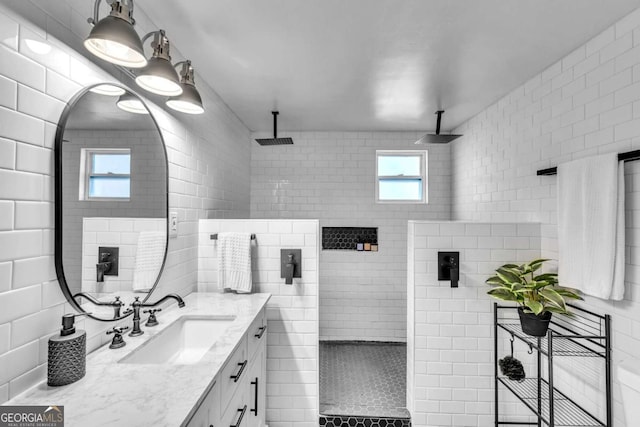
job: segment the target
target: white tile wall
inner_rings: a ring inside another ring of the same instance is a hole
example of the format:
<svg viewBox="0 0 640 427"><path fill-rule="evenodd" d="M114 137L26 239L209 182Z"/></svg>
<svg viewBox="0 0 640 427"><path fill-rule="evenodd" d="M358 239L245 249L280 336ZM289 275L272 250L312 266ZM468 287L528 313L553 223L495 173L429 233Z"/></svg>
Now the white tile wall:
<svg viewBox="0 0 640 427"><path fill-rule="evenodd" d="M353 226L378 227L379 253L332 250L322 250L320 258L320 335L323 340L357 340L406 341L406 220L411 219L450 219L450 161L448 145L421 146L429 151L428 180L429 204L375 204L375 150L416 150L414 143L422 134L417 132L284 132L293 138L294 145L263 147L252 141L251 218L319 218L321 226ZM251 138L265 137L269 135L255 134Z"/></svg>
<svg viewBox="0 0 640 427"><path fill-rule="evenodd" d="M212 233L236 231L254 233L256 238L252 245L252 269L254 292L265 292L273 294L267 306L268 331L267 352L267 399L266 418L270 427L316 427L318 423L318 273L319 266L318 255L318 220L200 220L199 247L199 291L217 292L217 268L216 243L209 238ZM302 248L302 277L294 280L294 285L286 285L280 275L280 251L284 248L289 249Z"/></svg>
<svg viewBox="0 0 640 427"><path fill-rule="evenodd" d="M537 75L454 131L466 136L452 143L453 173L453 219L491 221L542 221L542 256L557 258L556 177L538 177L535 170L553 166L568 160L605 152L621 152L640 149L640 9L633 12L544 71ZM598 312L612 314L614 371L618 361L628 358L640 359L640 272L639 229L640 213L638 209L640 174L640 162L625 163L626 192L626 296L623 302L610 302L588 297L584 305ZM614 382L615 426L632 425L630 420L624 420L620 406L619 383ZM587 384L574 381L570 386L579 390L600 388L598 380L584 375ZM594 400L590 393L586 393L586 404L602 413L602 403Z"/></svg>
<svg viewBox="0 0 640 427"><path fill-rule="evenodd" d="M92 14L93 3L65 0L55 3L24 0L19 2L3 2L0 7L0 88L0 179L0 404L46 377L46 359L47 339L60 328L60 314L72 311L61 293L53 267L53 172L51 160L56 125L62 107L81 86L98 82L117 82L114 77L86 58L81 42L90 29L85 19ZM171 210L179 213L179 238L170 240L167 262L156 296L175 291L184 295L196 289L197 273L198 219L210 217L249 217L250 132L228 108L215 92L200 80L198 86L207 110L204 116L191 117L163 110L152 103L151 107L161 129L168 151L170 185L169 202ZM87 330L89 351L107 341L104 331L115 324L83 320L78 322L78 327ZM44 56L31 52L24 42L27 37L52 45L52 51ZM136 8L137 29L142 35L156 26L149 22L142 9ZM114 67L99 64L114 75L125 79ZM172 49L174 60L180 60L179 46Z"/></svg>
<svg viewBox="0 0 640 427"><path fill-rule="evenodd" d="M408 403L414 425L434 427L455 426L493 426L493 301L485 294L489 287L483 282L501 265L511 262L525 262L540 257L541 224L441 222L409 221L408 231L408 278L409 310L407 319L409 335L407 340L408 354ZM460 275L459 288L451 288L449 282L438 281L437 251L460 251ZM508 394L502 394L507 404L501 407L501 412L516 415L515 421L528 421ZM515 356L524 362L527 358L519 353Z"/></svg>

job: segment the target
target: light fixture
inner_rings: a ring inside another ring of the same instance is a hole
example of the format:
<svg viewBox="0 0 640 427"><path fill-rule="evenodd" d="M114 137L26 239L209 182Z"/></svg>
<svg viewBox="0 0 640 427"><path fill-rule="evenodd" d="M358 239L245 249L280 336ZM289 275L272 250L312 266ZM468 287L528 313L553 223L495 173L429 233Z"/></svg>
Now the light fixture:
<svg viewBox="0 0 640 427"><path fill-rule="evenodd" d="M128 93L121 95L116 103L117 107L123 110L131 113L140 114L149 114L148 110L140 100L134 96Z"/></svg>
<svg viewBox="0 0 640 427"><path fill-rule="evenodd" d="M114 85L108 84L100 84L90 89L91 92L102 95L109 96L120 96L125 94L127 92L122 88Z"/></svg>
<svg viewBox="0 0 640 427"><path fill-rule="evenodd" d="M182 65L180 76L181 78L180 85L183 90L181 95L171 97L166 102L167 106L177 111L189 114L200 114L204 113L204 110L201 96L195 86L194 75L194 70L191 65L191 61L189 60L177 63L174 67Z"/></svg>
<svg viewBox="0 0 640 427"><path fill-rule="evenodd" d="M163 29L145 35L143 42L153 35L154 39L152 43L154 50L152 57L148 60L148 64L138 74L135 80L138 85L144 89L156 94L166 96L176 96L181 94L183 90L180 84L179 76L171 63L170 50L170 44Z"/></svg>
<svg viewBox="0 0 640 427"><path fill-rule="evenodd" d="M94 6L94 17L87 21L94 26L84 43L85 47L92 53L102 59L115 64L132 68L140 68L148 65L140 38L134 29L135 21L132 16L134 7L133 0L120 0L111 2L111 13L100 21L98 14L101 0L96 0Z"/></svg>

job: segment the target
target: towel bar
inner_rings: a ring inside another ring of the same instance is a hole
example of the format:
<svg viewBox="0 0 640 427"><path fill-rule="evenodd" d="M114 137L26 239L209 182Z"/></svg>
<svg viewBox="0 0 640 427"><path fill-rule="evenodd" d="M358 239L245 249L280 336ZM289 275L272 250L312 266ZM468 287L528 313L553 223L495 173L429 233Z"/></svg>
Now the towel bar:
<svg viewBox="0 0 640 427"><path fill-rule="evenodd" d="M210 237L211 240L218 240L218 233L213 233L215 234L211 234ZM255 234L251 234L250 237L251 240L255 240L256 239L256 235Z"/></svg>
<svg viewBox="0 0 640 427"><path fill-rule="evenodd" d="M636 150L634 151L626 152L618 154L618 161L629 161L640 160L640 150ZM542 176L557 175L557 167L550 167L552 168L542 169L537 171L537 176Z"/></svg>

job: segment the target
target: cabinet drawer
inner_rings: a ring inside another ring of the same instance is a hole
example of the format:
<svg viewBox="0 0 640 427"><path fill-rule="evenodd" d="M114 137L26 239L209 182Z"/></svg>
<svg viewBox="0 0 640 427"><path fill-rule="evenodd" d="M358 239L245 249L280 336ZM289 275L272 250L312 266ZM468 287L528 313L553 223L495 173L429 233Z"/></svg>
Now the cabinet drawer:
<svg viewBox="0 0 640 427"><path fill-rule="evenodd" d="M265 316L265 309L263 308L251 325L248 330L247 335L248 336L249 360L252 360L257 350L263 342L266 342L267 334L267 322Z"/></svg>
<svg viewBox="0 0 640 427"><path fill-rule="evenodd" d="M247 341L245 335L233 353L226 364L222 369L221 374L218 379L221 392L221 410L225 412L236 390L242 384L244 384L244 380L248 374L249 362L247 355Z"/></svg>
<svg viewBox="0 0 640 427"><path fill-rule="evenodd" d="M230 400L229 405L224 412L223 416L221 418L220 427L247 427L249 424L250 409L248 404L247 393L247 387L240 387Z"/></svg>

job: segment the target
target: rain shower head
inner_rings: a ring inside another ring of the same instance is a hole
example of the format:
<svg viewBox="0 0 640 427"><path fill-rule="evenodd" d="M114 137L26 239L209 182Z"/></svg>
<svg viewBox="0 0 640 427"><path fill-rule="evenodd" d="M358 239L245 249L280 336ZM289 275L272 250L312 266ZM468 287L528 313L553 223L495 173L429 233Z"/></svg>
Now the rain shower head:
<svg viewBox="0 0 640 427"><path fill-rule="evenodd" d="M284 145L293 144L293 141L291 137L279 138L277 136L277 117L279 113L278 111L272 111L273 117L273 122L274 134L273 138L268 138L256 139L257 143L262 146L279 145Z"/></svg>
<svg viewBox="0 0 640 427"><path fill-rule="evenodd" d="M414 143L417 144L442 143L448 143L462 136L463 135L447 134L440 134L441 117L445 110L440 110L436 112L437 116L437 125L435 134L426 134L421 138Z"/></svg>

